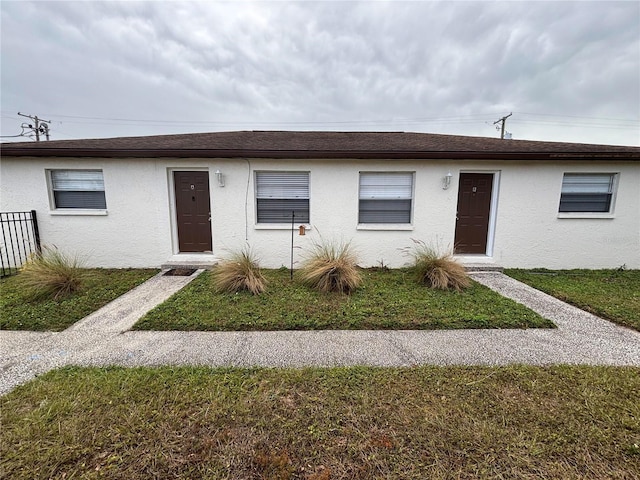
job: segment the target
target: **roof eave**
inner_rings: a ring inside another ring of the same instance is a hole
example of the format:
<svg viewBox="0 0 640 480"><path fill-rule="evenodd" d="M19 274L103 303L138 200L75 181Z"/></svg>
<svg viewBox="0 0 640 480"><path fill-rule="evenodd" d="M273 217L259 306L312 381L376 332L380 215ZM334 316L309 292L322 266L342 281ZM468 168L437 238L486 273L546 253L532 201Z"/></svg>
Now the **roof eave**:
<svg viewBox="0 0 640 480"><path fill-rule="evenodd" d="M111 158L264 158L287 159L425 159L490 160L640 160L640 155L634 152L507 152L485 151L446 151L350 150L267 150L245 149L106 149L84 148L41 148L4 146L1 151L2 157L72 157Z"/></svg>

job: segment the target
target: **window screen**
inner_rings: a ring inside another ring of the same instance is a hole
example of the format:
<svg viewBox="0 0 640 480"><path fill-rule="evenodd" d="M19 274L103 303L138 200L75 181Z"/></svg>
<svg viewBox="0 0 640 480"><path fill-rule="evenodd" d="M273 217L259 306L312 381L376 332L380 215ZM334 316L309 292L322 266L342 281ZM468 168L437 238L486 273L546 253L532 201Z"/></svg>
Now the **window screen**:
<svg viewBox="0 0 640 480"><path fill-rule="evenodd" d="M581 212L604 213L610 212L615 174L581 174L565 173L563 179L561 196L559 210L561 212Z"/></svg>
<svg viewBox="0 0 640 480"><path fill-rule="evenodd" d="M257 223L290 223L292 219L292 213L295 213L295 223L306 223L310 222L309 207L309 172L256 172Z"/></svg>
<svg viewBox="0 0 640 480"><path fill-rule="evenodd" d="M104 187L103 174L101 170L52 170L50 173L55 208L103 209L106 209L106 203Z"/></svg>
<svg viewBox="0 0 640 480"><path fill-rule="evenodd" d="M361 173L359 189L359 224L376 223L407 224L411 222L411 216L413 185L413 173Z"/></svg>

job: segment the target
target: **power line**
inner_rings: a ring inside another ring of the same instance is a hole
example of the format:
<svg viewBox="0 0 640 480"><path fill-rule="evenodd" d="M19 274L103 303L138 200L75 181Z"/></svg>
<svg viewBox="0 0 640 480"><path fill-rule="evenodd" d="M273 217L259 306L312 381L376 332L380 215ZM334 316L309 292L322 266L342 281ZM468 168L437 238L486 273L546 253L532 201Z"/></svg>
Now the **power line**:
<svg viewBox="0 0 640 480"><path fill-rule="evenodd" d="M489 113L483 113L479 114L474 114L443 116L429 117L410 117L392 118L373 120L347 120L325 121L302 121L280 122L258 122L265 124L327 124L370 123L415 123L435 121L474 121L473 117L486 117L494 114ZM99 120L117 122L165 123L176 124L214 124L247 123L256 123L254 122L241 122L206 120L167 120L149 119L87 116L52 114L46 114L49 116L54 117L87 120ZM553 117L572 118L582 119L583 121L590 120L602 120L623 123L640 123L640 120L605 117L591 117L572 115L548 114L541 113L519 112L513 112L522 115Z"/></svg>
<svg viewBox="0 0 640 480"><path fill-rule="evenodd" d="M611 129L617 129L621 130L630 129L636 129L640 128L640 121L638 125L630 125L595 123L582 123L570 122L554 121L532 120L528 120L514 119L512 123L521 124L548 125L575 127L593 127Z"/></svg>
<svg viewBox="0 0 640 480"><path fill-rule="evenodd" d="M0 135L0 138L14 138L26 136L24 134L24 132L21 133L17 135Z"/></svg>
<svg viewBox="0 0 640 480"><path fill-rule="evenodd" d="M480 113L476 114L470 114L427 117L408 117L372 120L317 121L274 122L259 122L266 123L283 124L281 123L310 124L345 123L368 123L417 122L451 120L458 119L462 121L473 121L471 117L483 117L492 116L496 113ZM90 116L69 115L50 113L45 115L52 117L81 119L131 122L185 124L205 124L254 123L252 122L223 122L212 120L197 121L185 120L165 120L149 119ZM543 113L538 113L514 111L513 113L520 115L572 118L582 119L583 121L592 120L600 120L617 122L622 123L640 123L640 119L632 119L605 117L594 117L575 115L570 115ZM6 110L2 110L3 113L13 113Z"/></svg>
<svg viewBox="0 0 640 480"><path fill-rule="evenodd" d="M161 131L171 127L182 128L194 127L194 129L205 128L219 129L230 128L288 128L293 127L321 129L341 128L339 126L370 128L379 126L383 128L427 128L481 124L494 125L501 131L501 139L508 135L506 128L506 119L516 113L518 118L514 117L511 121L518 125L532 125L580 128L595 128L612 130L627 130L640 128L640 120L605 117L592 117L544 113L513 112L493 122L488 119L496 113L484 113L438 116L410 117L364 120L286 121L178 120L130 118L55 114L45 114L52 119L45 121L38 117L19 113L19 115L37 121L37 128L32 124L22 124L23 132L18 135L5 135L0 138L14 138L22 136L38 140L41 134L49 134L48 124L53 122L57 125L72 124L89 126L98 125L136 129L141 127L157 129ZM2 110L2 117L19 120L20 118L7 115L10 111ZM68 138L77 137L61 131L56 128L56 132Z"/></svg>
<svg viewBox="0 0 640 480"><path fill-rule="evenodd" d="M206 120L202 121L192 120L167 120L126 118L96 117L67 115L47 114L52 117L86 120L97 120L111 122L119 122L153 124L190 125L219 125L242 124L287 125L315 125L338 124L373 124L414 123L422 123L431 121L464 122L474 122L478 120L468 117L485 117L491 114L477 114L435 117L392 118L390 119L368 120L302 121L293 121L271 122L224 121ZM64 123L94 123L92 122L79 122L67 121Z"/></svg>
<svg viewBox="0 0 640 480"><path fill-rule="evenodd" d="M625 122L640 123L640 118L639 120L631 119L625 119L605 117L590 117L571 115L552 114L540 113L518 112L514 112L521 115L543 116L554 117L578 118L586 120L592 119L595 120L603 120L619 122Z"/></svg>

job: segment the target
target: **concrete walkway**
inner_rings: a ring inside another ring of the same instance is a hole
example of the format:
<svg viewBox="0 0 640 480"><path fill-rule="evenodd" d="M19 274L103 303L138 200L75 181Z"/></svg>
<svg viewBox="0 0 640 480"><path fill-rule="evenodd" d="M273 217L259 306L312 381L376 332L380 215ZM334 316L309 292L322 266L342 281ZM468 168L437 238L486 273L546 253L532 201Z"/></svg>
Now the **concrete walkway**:
<svg viewBox="0 0 640 480"><path fill-rule="evenodd" d="M640 366L640 333L608 322L553 298L500 273L478 273L470 274L477 281L549 318L557 325L557 329L413 331L287 331L261 332L171 332L127 331L142 315L183 287L196 277L166 277L158 275L62 332L32 332L0 331L0 393L4 393L46 371L66 365L99 366L111 365L134 366L181 365L291 367L353 365L400 366L424 364L447 365L565 364L620 365Z"/></svg>

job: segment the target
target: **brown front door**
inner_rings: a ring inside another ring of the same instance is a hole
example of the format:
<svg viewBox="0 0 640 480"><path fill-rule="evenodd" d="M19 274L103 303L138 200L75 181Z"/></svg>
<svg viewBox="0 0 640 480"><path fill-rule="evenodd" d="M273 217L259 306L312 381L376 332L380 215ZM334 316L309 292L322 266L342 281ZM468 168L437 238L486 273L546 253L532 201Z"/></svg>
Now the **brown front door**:
<svg viewBox="0 0 640 480"><path fill-rule="evenodd" d="M487 241L489 226L493 174L460 173L455 242L455 253L485 254L487 249Z"/></svg>
<svg viewBox="0 0 640 480"><path fill-rule="evenodd" d="M210 213L209 178L208 172L202 171L190 171L186 172L176 171L174 175L178 239L180 252L203 252L212 250L212 239Z"/></svg>

